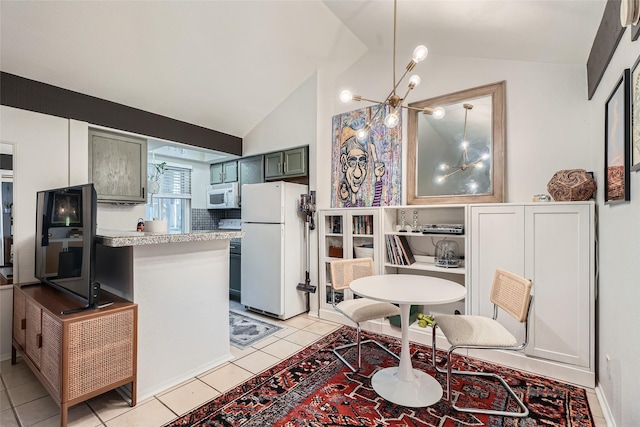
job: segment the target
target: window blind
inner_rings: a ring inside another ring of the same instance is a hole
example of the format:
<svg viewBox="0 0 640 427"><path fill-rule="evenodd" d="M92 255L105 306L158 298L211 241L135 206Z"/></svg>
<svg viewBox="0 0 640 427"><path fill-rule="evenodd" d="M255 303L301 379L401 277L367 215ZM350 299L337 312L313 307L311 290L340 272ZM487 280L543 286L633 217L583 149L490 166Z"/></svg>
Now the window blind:
<svg viewBox="0 0 640 427"><path fill-rule="evenodd" d="M157 197L174 198L191 198L191 169L172 166L165 166L165 172L159 179L160 188ZM153 164L149 164L149 170L154 168Z"/></svg>

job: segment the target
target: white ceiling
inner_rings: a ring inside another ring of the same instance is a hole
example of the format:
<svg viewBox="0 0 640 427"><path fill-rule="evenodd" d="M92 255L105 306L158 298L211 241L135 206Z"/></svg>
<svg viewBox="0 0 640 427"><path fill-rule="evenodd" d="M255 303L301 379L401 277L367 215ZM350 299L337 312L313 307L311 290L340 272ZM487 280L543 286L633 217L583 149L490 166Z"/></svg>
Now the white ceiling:
<svg viewBox="0 0 640 427"><path fill-rule="evenodd" d="M1 1L0 6L0 70L163 115L237 136L243 137L314 72L335 57L341 37L349 37L371 50L384 50L390 53L393 46L393 2L389 0L205 1ZM398 46L428 45L433 61L440 55L465 56L556 63L585 64L607 0L398 0Z"/></svg>

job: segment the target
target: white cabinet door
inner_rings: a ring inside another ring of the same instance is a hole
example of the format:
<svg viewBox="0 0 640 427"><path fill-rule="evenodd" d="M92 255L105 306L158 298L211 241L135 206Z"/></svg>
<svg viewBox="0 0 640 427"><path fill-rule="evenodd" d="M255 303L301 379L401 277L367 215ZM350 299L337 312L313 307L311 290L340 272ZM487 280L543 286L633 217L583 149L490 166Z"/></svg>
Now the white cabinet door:
<svg viewBox="0 0 640 427"><path fill-rule="evenodd" d="M327 209L318 211L319 271L319 313L320 317L334 321L348 323L344 316L333 309L330 302L331 288L330 265L331 261L342 259L354 258L354 247L371 247L376 274L380 274L381 270L381 243L379 228L380 208L356 208L354 209ZM337 291L336 301L353 298L352 293L348 290Z"/></svg>
<svg viewBox="0 0 640 427"><path fill-rule="evenodd" d="M525 354L587 368L592 365L594 320L594 232L593 227L594 205L590 203L561 203L563 204L500 205L473 206L470 211L472 232L471 253L472 314L492 316L492 307L489 296L495 269L500 267L532 280L534 300L530 320L530 339ZM522 337L523 327L502 312L497 319L518 337Z"/></svg>
<svg viewBox="0 0 640 427"><path fill-rule="evenodd" d="M471 304L472 314L491 317L493 313L493 305L490 300L490 293L496 269L502 268L520 275L524 274L525 260L524 221L524 207L520 205L493 205L491 206L471 206ZM505 313L500 313L498 320L517 337L524 337L524 328L516 321Z"/></svg>
<svg viewBox="0 0 640 427"><path fill-rule="evenodd" d="M593 326L591 322L593 310L592 262L593 248L590 227L591 219L590 206L585 204L526 206L525 237L528 252L526 257L525 276L534 282L534 302L531 315L531 338L525 353L535 356L586 367L590 364L590 349Z"/></svg>

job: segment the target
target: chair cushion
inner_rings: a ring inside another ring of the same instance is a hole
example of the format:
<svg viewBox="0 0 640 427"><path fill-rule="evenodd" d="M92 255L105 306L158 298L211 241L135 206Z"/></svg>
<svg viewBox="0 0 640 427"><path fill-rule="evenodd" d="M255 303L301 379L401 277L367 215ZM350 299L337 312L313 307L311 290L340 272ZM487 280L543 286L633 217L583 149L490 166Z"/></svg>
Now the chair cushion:
<svg viewBox="0 0 640 427"><path fill-rule="evenodd" d="M365 298L357 298L343 301L337 304L337 308L353 321L359 323L364 321L396 315L400 315L400 308L390 303L376 301Z"/></svg>
<svg viewBox="0 0 640 427"><path fill-rule="evenodd" d="M503 326L498 322L490 318L482 316L464 315L434 315L435 320L450 344L457 346L463 345L501 347L511 347L519 345L516 338Z"/></svg>

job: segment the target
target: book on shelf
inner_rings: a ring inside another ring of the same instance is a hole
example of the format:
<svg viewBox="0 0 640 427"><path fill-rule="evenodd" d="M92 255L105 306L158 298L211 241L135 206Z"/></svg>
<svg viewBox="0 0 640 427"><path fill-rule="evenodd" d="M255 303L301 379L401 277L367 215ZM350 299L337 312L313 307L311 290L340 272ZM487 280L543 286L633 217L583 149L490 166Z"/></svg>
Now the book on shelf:
<svg viewBox="0 0 640 427"><path fill-rule="evenodd" d="M400 244L404 257L407 262L406 266L407 265L410 265L416 262L414 255L411 249L406 236L400 234L399 238Z"/></svg>
<svg viewBox="0 0 640 427"><path fill-rule="evenodd" d="M398 264L397 255L396 256L394 237L390 235L384 237L386 237L386 244L389 262L389 263L394 264Z"/></svg>
<svg viewBox="0 0 640 427"><path fill-rule="evenodd" d="M403 256L403 255L400 244L399 238L396 234L393 238L394 245L394 249L396 253L396 257L398 261L397 264L400 265L406 265L406 262Z"/></svg>
<svg viewBox="0 0 640 427"><path fill-rule="evenodd" d="M396 265L411 265L416 262L414 255L409 245L408 240L406 236L390 235L386 235L386 245L389 262Z"/></svg>

